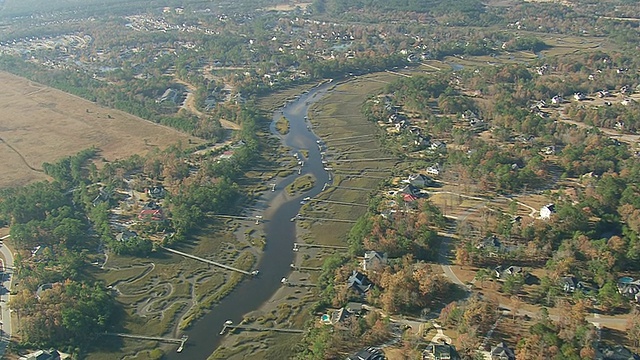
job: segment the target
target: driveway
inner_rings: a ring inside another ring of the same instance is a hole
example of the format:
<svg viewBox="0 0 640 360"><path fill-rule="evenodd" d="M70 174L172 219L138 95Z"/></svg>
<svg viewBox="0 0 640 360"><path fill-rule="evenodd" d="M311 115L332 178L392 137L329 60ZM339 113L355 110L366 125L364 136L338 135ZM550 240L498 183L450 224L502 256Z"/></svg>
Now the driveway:
<svg viewBox="0 0 640 360"><path fill-rule="evenodd" d="M6 244L0 242L0 255L3 260L3 270L0 281L4 289L0 288L0 358L3 356L9 343L12 334L11 319L11 313L8 304L10 295L14 263L12 250L8 248ZM4 236L1 240L5 239L9 236Z"/></svg>

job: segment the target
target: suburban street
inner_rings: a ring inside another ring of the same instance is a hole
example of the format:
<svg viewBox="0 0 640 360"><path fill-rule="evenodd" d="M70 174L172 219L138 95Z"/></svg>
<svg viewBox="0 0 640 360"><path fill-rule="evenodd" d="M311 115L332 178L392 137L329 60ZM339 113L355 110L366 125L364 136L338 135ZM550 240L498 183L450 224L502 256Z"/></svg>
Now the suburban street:
<svg viewBox="0 0 640 360"><path fill-rule="evenodd" d="M1 282L2 286L0 290L0 358L3 356L9 343L12 334L11 319L11 313L8 305L11 288L13 265L13 255L11 250L5 244L1 243L0 246L0 252L3 262L3 269ZM0 240L5 240L9 235L0 238Z"/></svg>

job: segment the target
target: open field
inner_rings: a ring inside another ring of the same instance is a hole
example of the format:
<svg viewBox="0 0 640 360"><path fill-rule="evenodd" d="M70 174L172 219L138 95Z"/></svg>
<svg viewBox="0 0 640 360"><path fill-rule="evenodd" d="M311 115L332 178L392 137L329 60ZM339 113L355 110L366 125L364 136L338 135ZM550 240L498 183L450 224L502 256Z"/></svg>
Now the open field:
<svg viewBox="0 0 640 360"><path fill-rule="evenodd" d="M191 139L193 143L198 143L202 140L187 135L170 128L156 124L117 110L108 109L86 100L4 72L0 72L0 149L0 161L3 165L3 175L0 179L0 187L23 185L27 183L48 178L41 170L43 162L54 162L63 157L72 155L82 150L94 146L100 149L100 157L110 161L127 157L134 154L144 154L156 148L164 148L179 141L185 144Z"/></svg>

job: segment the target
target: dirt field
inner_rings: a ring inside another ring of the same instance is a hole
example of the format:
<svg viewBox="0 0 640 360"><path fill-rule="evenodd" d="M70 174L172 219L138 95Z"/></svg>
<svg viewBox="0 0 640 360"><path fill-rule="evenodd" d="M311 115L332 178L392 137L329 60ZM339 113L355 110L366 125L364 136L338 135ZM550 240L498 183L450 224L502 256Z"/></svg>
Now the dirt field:
<svg viewBox="0 0 640 360"><path fill-rule="evenodd" d="M179 141L187 145L189 137L196 144L201 140L123 112L102 107L86 100L4 72L0 72L0 161L3 170L0 179L0 187L17 186L47 178L41 170L42 162L51 162L95 145L101 152L100 156L110 161L136 154L144 154L157 147L163 148Z"/></svg>

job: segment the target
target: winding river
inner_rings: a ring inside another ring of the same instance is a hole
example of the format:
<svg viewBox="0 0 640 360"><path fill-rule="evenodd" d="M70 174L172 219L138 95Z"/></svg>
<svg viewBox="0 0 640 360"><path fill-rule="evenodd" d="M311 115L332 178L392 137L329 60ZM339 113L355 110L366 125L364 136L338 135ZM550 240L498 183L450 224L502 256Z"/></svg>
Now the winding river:
<svg viewBox="0 0 640 360"><path fill-rule="evenodd" d="M190 330L185 332L189 339L182 353L171 352L166 355L166 359L187 359L191 360L206 359L219 345L224 335L218 335L226 319L235 323L239 323L245 314L259 308L281 287L281 279L291 273L290 265L294 259L293 244L296 240L295 223L290 220L299 212L301 206L300 202L305 196L313 197L321 192L324 184L329 181L329 175L324 169L317 143L319 139L308 127L306 116L311 105L320 99L329 91L333 84L327 83L314 88L275 112L270 127L271 133L276 134L275 121L283 115L290 121L290 132L285 136L281 136L282 144L290 148L292 157L296 152L304 164L300 175L296 172L288 177L275 180L277 184L275 191L267 191L259 201L265 204L265 210L263 214L265 235L267 243L262 256L257 266L260 272L259 276L245 280L206 315L195 323ZM298 177L306 174L314 176L316 180L313 188L294 198L289 198L283 189ZM301 150L308 150L308 158L304 158Z"/></svg>

